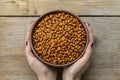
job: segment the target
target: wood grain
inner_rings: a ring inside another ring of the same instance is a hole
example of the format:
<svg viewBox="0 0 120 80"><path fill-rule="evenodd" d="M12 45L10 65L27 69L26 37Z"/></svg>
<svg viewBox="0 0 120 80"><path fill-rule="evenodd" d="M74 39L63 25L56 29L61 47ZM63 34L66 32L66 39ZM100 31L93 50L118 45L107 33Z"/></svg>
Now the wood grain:
<svg viewBox="0 0 120 80"><path fill-rule="evenodd" d="M0 35L1 33L0 38L0 80L37 80L36 76L29 66L27 64L24 51L25 47L24 43L25 41L25 36L26 30L30 23L32 19L33 18L9 18L3 17L5 18L0 18Z"/></svg>
<svg viewBox="0 0 120 80"><path fill-rule="evenodd" d="M120 54L119 56L120 48L120 38L119 33L120 35L120 29L119 25L120 21L120 17L81 17L84 21L88 21L91 25L92 30L95 37L95 42L94 55L92 59L90 68L87 72L83 79L84 80L120 80ZM37 80L37 78L35 74L28 65L26 59L24 51L25 47L24 43L25 39L25 35L30 22L37 19L37 17L1 17L0 20L0 80Z"/></svg>
<svg viewBox="0 0 120 80"><path fill-rule="evenodd" d="M14 15L12 16L17 15L41 15L45 13L46 12L53 10L60 9L70 11L75 13L79 15L120 15L120 1L118 0L53 0L55 1L49 0L1 0L0 3L0 11L1 9L0 13L1 17L3 15Z"/></svg>

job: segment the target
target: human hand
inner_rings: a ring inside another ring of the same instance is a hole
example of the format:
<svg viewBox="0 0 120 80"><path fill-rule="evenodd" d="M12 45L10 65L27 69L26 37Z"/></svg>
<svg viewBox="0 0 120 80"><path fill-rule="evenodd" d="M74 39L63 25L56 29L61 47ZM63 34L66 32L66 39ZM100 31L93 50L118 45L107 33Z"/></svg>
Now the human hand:
<svg viewBox="0 0 120 80"><path fill-rule="evenodd" d="M32 22L27 32L26 39L26 47L25 52L28 63L33 70L37 75L39 80L56 80L57 74L57 70L51 68L41 62L39 62L41 61L37 59L33 54L31 50L30 43L30 35L32 28L34 24L34 22Z"/></svg>
<svg viewBox="0 0 120 80"><path fill-rule="evenodd" d="M87 48L84 54L80 59L70 66L65 68L64 67L63 74L63 80L80 80L82 76L88 68L90 63L91 62L89 62L92 55L93 43L93 37L89 23L85 23L86 26L88 30L89 34L89 43Z"/></svg>

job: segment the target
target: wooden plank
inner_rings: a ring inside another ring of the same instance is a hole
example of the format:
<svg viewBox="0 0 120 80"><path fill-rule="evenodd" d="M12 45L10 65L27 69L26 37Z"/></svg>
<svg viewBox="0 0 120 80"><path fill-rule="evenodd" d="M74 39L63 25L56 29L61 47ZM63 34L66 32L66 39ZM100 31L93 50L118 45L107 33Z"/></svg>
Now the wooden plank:
<svg viewBox="0 0 120 80"><path fill-rule="evenodd" d="M28 65L26 60L24 51L25 47L24 43L25 39L25 35L27 28L28 27L30 23L33 18L8 18L2 17L4 18L0 18L0 47L1 48L0 51L0 80L37 80L36 76L29 66Z"/></svg>
<svg viewBox="0 0 120 80"><path fill-rule="evenodd" d="M92 59L90 68L85 75L83 80L118 80L120 79L119 74L120 76L120 54L119 56L120 48L120 38L119 33L120 35L120 29L119 25L120 21L120 17L81 17L84 21L88 21L91 25L92 31L93 29L93 35L94 33L96 43L95 44L94 55ZM26 31L31 21L35 20L38 18L36 17L1 17L0 20L0 61L0 80L37 80L37 78L35 74L28 65L26 59L24 51L25 47L25 45L24 44Z"/></svg>
<svg viewBox="0 0 120 80"><path fill-rule="evenodd" d="M120 15L120 1L118 0L53 0L55 1L49 0L1 0L0 3L0 10L1 10L0 14L1 16L4 15L40 15L44 14L44 13L49 11L58 9L70 11L75 13L79 15Z"/></svg>

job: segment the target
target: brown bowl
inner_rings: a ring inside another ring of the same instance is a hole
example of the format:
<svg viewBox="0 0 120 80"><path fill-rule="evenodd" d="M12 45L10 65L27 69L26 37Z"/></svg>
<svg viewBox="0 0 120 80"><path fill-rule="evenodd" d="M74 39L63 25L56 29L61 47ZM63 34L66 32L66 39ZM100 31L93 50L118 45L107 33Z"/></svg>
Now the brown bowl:
<svg viewBox="0 0 120 80"><path fill-rule="evenodd" d="M54 10L56 11L51 11L46 13L40 17L38 19L35 23L32 29L30 37L31 37L30 40L30 45L32 49L33 53L36 57L37 58L44 63L50 66L55 67L63 67L68 66L72 64L81 58L85 52L86 49L88 45L89 40L88 31L85 25L81 19L79 17L72 13L67 11L61 10ZM33 32L35 27L36 27L40 20L46 16L47 15L54 13L58 13L59 12L67 13L73 16L79 20L82 24L86 32L87 36L86 37L87 39L85 47L83 51L80 56L73 61L66 64L60 64L62 65L58 64L52 64L48 62L43 60L43 59L39 57L33 46L32 35Z"/></svg>

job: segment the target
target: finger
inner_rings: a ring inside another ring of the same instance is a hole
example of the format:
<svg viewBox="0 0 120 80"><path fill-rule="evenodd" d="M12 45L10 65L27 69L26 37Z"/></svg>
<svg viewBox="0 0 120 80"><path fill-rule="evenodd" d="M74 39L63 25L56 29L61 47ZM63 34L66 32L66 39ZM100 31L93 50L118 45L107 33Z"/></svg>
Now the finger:
<svg viewBox="0 0 120 80"><path fill-rule="evenodd" d="M28 28L26 36L26 40L27 42L30 38L30 35L33 27L35 23L35 21L32 21L29 27Z"/></svg>
<svg viewBox="0 0 120 80"><path fill-rule="evenodd" d="M34 65L39 65L35 63L40 63L38 64L42 67L43 65L45 67L43 63L38 60L33 54L30 46L30 39L28 42L28 46L27 44L25 52L29 65L33 65L33 62L35 62Z"/></svg>
<svg viewBox="0 0 120 80"><path fill-rule="evenodd" d="M34 58L34 56L31 50L30 44L30 40L28 40L27 43L26 47L25 52L27 58L30 57L30 58Z"/></svg>
<svg viewBox="0 0 120 80"><path fill-rule="evenodd" d="M33 65L34 60L36 63L35 59L36 61L36 59L31 50L30 44L29 40L28 42L25 50L25 54L29 65Z"/></svg>
<svg viewBox="0 0 120 80"><path fill-rule="evenodd" d="M89 67L90 63L87 63L82 69L80 72L81 73L77 75L81 76L86 72Z"/></svg>
<svg viewBox="0 0 120 80"><path fill-rule="evenodd" d="M90 59L92 55L93 43L93 37L91 29L89 23L85 23L85 24L87 27L89 34L89 43L87 47L86 51L82 58L84 61L85 59L85 63L86 62Z"/></svg>
<svg viewBox="0 0 120 80"><path fill-rule="evenodd" d="M91 44L89 43L85 53L84 54L81 59L83 62L84 60L84 63L88 62L90 59L92 55L92 50L93 48Z"/></svg>
<svg viewBox="0 0 120 80"><path fill-rule="evenodd" d="M79 71L76 77L75 80L80 80L82 76L83 76L88 69L90 64L89 63L85 65L80 72Z"/></svg>
<svg viewBox="0 0 120 80"><path fill-rule="evenodd" d="M87 21L85 24L88 30L89 36L89 42L92 44L94 41L92 31L89 23Z"/></svg>

